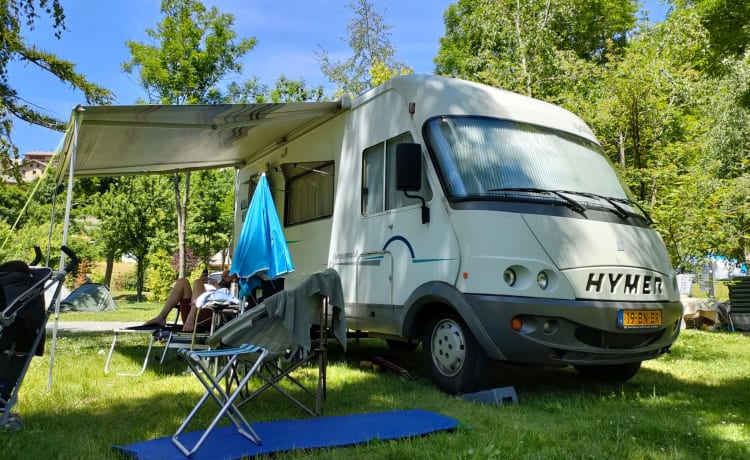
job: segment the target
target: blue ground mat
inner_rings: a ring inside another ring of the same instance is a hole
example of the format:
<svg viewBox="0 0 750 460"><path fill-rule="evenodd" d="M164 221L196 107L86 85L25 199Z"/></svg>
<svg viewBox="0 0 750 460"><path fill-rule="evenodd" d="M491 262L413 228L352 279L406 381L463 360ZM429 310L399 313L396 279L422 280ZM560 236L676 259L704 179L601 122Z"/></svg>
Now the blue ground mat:
<svg viewBox="0 0 750 460"><path fill-rule="evenodd" d="M250 423L262 440L262 445L257 446L239 434L233 425L216 428L206 440L203 446L190 458L195 459L237 459L242 457L294 450L353 445L374 440L386 440L419 436L438 431L455 429L458 425L458 420L439 414L422 410L406 410L385 412L324 417L299 420L285 420L266 422ZM151 459L177 459L182 460L186 458L171 442L170 436L124 446L113 446L114 449L131 458L142 460ZM191 445L201 436L201 431L182 434L179 438L187 445Z"/></svg>

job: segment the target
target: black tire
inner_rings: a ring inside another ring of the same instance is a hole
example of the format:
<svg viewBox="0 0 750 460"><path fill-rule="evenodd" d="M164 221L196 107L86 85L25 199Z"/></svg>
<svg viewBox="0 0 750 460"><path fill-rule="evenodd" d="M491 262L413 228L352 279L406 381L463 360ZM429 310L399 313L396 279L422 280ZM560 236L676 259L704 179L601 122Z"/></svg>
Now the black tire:
<svg viewBox="0 0 750 460"><path fill-rule="evenodd" d="M386 342L389 349L393 351L409 352L414 351L418 348L419 342L409 342L392 339L386 339Z"/></svg>
<svg viewBox="0 0 750 460"><path fill-rule="evenodd" d="M456 314L452 312L444 312L435 315L430 318L423 332L423 363L426 370L437 387L448 394L457 394L468 393L487 388L489 381L489 359L463 320Z"/></svg>
<svg viewBox="0 0 750 460"><path fill-rule="evenodd" d="M577 372L582 376L589 379L605 382L623 382L628 380L634 376L639 370L641 366L641 361L631 363L611 365L578 365L574 366Z"/></svg>

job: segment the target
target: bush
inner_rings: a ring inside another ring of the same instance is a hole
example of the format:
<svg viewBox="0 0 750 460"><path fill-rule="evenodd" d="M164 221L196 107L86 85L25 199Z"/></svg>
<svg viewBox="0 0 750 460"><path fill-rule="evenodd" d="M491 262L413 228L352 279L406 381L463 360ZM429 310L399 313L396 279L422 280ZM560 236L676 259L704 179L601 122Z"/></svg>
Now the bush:
<svg viewBox="0 0 750 460"><path fill-rule="evenodd" d="M167 298L177 274L171 265L169 256L167 252L161 249L149 255L147 260L148 264L145 276L145 287L148 292L147 299L151 301L162 301Z"/></svg>
<svg viewBox="0 0 750 460"><path fill-rule="evenodd" d="M130 270L121 272L113 275L112 285L114 290L129 291L135 291L137 288L137 271L135 267Z"/></svg>
<svg viewBox="0 0 750 460"><path fill-rule="evenodd" d="M89 275L93 268L93 264L90 258L81 258L79 262L78 266L75 272L75 277L73 287L74 289L88 282L93 282L89 276Z"/></svg>
<svg viewBox="0 0 750 460"><path fill-rule="evenodd" d="M92 283L103 284L104 282L104 273L98 272L93 272L89 274Z"/></svg>

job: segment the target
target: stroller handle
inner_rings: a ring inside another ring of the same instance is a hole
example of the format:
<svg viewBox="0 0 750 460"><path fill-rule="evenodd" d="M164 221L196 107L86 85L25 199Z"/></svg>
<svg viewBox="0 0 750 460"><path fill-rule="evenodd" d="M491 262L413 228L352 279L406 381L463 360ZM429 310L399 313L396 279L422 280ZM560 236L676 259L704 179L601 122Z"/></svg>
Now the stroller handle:
<svg viewBox="0 0 750 460"><path fill-rule="evenodd" d="M35 266L39 264L39 263L42 259L43 255L39 246L38 245L34 245L34 249L35 255L33 261L28 265L33 266Z"/></svg>
<svg viewBox="0 0 750 460"><path fill-rule="evenodd" d="M66 245L61 246L61 251L68 256L70 260L66 264L63 270L65 273L69 273L75 270L78 265L79 261L77 257L73 251L69 248Z"/></svg>
<svg viewBox="0 0 750 460"><path fill-rule="evenodd" d="M78 265L79 261L75 253L71 249L64 245L60 248L68 257L70 259L66 264L63 270L64 273L69 273L75 270ZM34 245L34 250L35 254L34 258L30 264L29 262L29 266L35 266L39 264L43 257L42 251L38 245Z"/></svg>

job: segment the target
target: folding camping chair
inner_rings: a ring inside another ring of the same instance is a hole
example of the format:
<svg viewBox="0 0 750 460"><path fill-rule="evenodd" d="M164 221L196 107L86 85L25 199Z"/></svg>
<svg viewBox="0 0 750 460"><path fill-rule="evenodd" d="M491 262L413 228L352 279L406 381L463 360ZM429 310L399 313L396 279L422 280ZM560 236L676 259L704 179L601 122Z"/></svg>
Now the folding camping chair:
<svg viewBox="0 0 750 460"><path fill-rule="evenodd" d="M268 298L261 304L247 311L225 325L208 339L211 346L230 347L198 351L182 350L178 351L205 388L205 393L172 437L173 444L186 456L190 456L198 450L222 417L226 415L244 437L257 444L263 442L239 412L239 407L248 403L270 388L274 388L309 414L315 416L320 415L326 394L327 343L329 326L338 341L346 348L346 326L341 282L336 270L329 269L310 276L295 288L282 291ZM192 447L185 446L179 438L194 417L209 398L213 399L219 407L219 412ZM308 387L291 373L300 366L317 361L318 374L315 391ZM306 404L279 384L286 379L314 400ZM205 361L214 358L226 359L224 364L215 374L210 371ZM248 383L256 375L262 383L258 389L251 390ZM318 324L315 340L311 339L311 330ZM329 305L334 308L329 316Z"/></svg>

